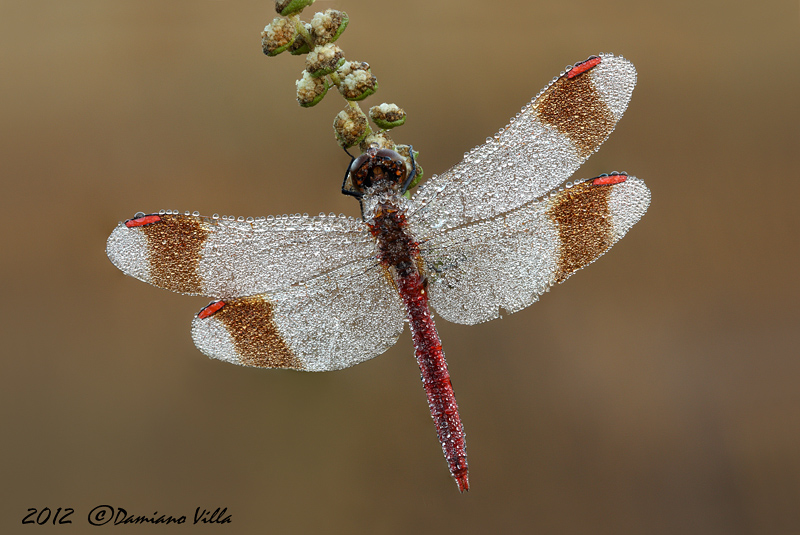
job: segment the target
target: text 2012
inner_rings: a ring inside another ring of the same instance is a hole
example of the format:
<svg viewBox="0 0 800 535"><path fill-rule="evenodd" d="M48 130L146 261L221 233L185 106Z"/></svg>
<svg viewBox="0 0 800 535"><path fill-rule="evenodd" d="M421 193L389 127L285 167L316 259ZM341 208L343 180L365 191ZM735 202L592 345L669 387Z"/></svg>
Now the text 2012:
<svg viewBox="0 0 800 535"><path fill-rule="evenodd" d="M71 524L72 520L69 518L74 512L74 508L63 508L59 507L54 514L48 506L40 509L34 508L27 508L28 514L22 519L22 524L34 524L43 525L51 522L53 525L62 524Z"/></svg>

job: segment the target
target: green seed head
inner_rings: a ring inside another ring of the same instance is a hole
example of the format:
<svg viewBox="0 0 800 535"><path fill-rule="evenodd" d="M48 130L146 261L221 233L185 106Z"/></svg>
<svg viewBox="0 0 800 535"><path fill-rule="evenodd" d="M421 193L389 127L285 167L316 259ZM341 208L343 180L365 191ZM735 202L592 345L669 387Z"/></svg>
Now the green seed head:
<svg viewBox="0 0 800 535"><path fill-rule="evenodd" d="M377 126L383 129L388 130L401 125L405 123L406 117L405 111L394 104L383 103L379 106L372 107L369 111L369 117Z"/></svg>
<svg viewBox="0 0 800 535"><path fill-rule="evenodd" d="M372 94L377 90L378 86L377 78L371 73L368 62L346 62L335 72L340 80L337 86L344 98L351 101L357 101L362 100Z"/></svg>
<svg viewBox="0 0 800 535"><path fill-rule="evenodd" d="M308 54L311 49L308 43L302 35L300 34L293 44L288 49L291 55L297 55ZM310 23L302 23L306 31L306 34L310 35L312 30Z"/></svg>
<svg viewBox="0 0 800 535"><path fill-rule="evenodd" d="M262 33L262 48L264 53L268 56L274 56L290 48L295 42L298 36L295 26L287 19L281 18L276 18L268 25L267 25Z"/></svg>
<svg viewBox="0 0 800 535"><path fill-rule="evenodd" d="M316 78L311 76L307 71L303 71L301 79L296 82L297 94L297 100L301 107L311 107L319 103L328 91L330 85L325 77L320 77Z"/></svg>
<svg viewBox="0 0 800 535"><path fill-rule="evenodd" d="M333 9L329 9L324 12L316 13L311 20L312 34L317 45L335 42L345 29L348 23L349 19L346 13Z"/></svg>
<svg viewBox="0 0 800 535"><path fill-rule="evenodd" d="M287 16L291 14L300 12L306 7L314 3L314 0L276 0L275 4L276 12L283 16Z"/></svg>
<svg viewBox="0 0 800 535"><path fill-rule="evenodd" d="M359 146L362 153L366 151L369 147L376 146L379 148L394 149L395 143L386 131L383 131L375 133L371 133L362 140Z"/></svg>
<svg viewBox="0 0 800 535"><path fill-rule="evenodd" d="M345 64L344 52L335 44L330 43L325 45L317 46L307 55L306 62L306 70L314 77L324 76L332 73Z"/></svg>
<svg viewBox="0 0 800 535"><path fill-rule="evenodd" d="M333 125L334 130L337 141L343 148L348 148L358 144L370 133L366 116L359 109L348 106L336 116Z"/></svg>
<svg viewBox="0 0 800 535"><path fill-rule="evenodd" d="M418 151L414 151L414 163L416 171L415 175L410 184L408 190L410 190L418 184L422 179L424 175L423 170L418 161ZM408 171L411 172L411 147L408 145L396 145L393 149L405 158L407 163Z"/></svg>

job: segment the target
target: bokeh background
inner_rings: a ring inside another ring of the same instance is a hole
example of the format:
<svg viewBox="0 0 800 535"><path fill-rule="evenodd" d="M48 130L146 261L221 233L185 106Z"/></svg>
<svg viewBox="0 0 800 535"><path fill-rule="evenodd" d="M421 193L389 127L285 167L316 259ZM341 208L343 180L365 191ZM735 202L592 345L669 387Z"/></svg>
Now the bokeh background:
<svg viewBox="0 0 800 535"><path fill-rule="evenodd" d="M625 117L604 147L577 172L579 178L622 169L645 179L653 193L650 212L609 254L528 309L502 320L470 327L439 322L468 437L472 491L459 495L441 456L407 333L387 354L349 370L324 374L254 370L208 360L192 346L189 320L208 300L171 294L122 275L105 257L105 239L120 219L163 208L250 216L319 211L358 215L358 204L338 193L347 159L332 139L331 119L345 104L334 92L313 110L296 106L294 82L304 65L298 57L265 58L260 51L260 31L275 15L268 0L29 0L0 2L0 199L1 371L0 532L19 533L40 529L21 525L28 508L74 507L73 523L59 533L86 533L88 511L103 503L137 514L192 515L196 508L228 507L231 526L110 528L128 532L259 533L440 533L787 534L800 532L800 304L798 219L800 135L800 6L797 1L681 0L655 3L628 0L536 2L321 0L309 11L343 8L352 20L340 43L349 59L369 61L381 87L366 105L396 101L410 116L395 138L416 147L427 174L441 172L502 125L566 65L600 52L620 53L635 63L640 79Z"/></svg>

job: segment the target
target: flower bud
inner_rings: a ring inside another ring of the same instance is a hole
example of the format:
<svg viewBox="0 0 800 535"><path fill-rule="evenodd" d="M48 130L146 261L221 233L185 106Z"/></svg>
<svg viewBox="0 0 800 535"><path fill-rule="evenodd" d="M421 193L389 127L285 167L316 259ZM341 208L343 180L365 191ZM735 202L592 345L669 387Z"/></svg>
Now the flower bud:
<svg viewBox="0 0 800 535"><path fill-rule="evenodd" d="M300 106L305 107L312 107L321 101L329 89L330 85L325 77L314 78L307 71L303 71L301 79L296 82L297 94L297 100Z"/></svg>
<svg viewBox="0 0 800 535"><path fill-rule="evenodd" d="M264 53L268 56L274 56L290 48L295 42L298 36L298 33L293 23L286 18L276 18L268 25L267 25L262 33L262 48Z"/></svg>
<svg viewBox="0 0 800 535"><path fill-rule="evenodd" d="M344 98L351 101L358 101L363 99L374 93L378 87L377 78L371 73L368 62L346 62L335 72L341 81L336 85Z"/></svg>
<svg viewBox="0 0 800 535"><path fill-rule="evenodd" d="M405 111L394 104L383 103L379 106L372 107L369 111L369 117L377 126L383 129L388 130L401 125L404 124L406 117Z"/></svg>
<svg viewBox="0 0 800 535"><path fill-rule="evenodd" d="M317 77L333 73L340 67L345 64L344 53L336 44L327 44L326 45L316 46L308 55L306 59L306 69L312 76Z"/></svg>
<svg viewBox="0 0 800 535"><path fill-rule="evenodd" d="M337 142L345 149L353 146L359 143L366 137L369 132L368 122L366 117L361 110L348 106L336 116L333 125Z"/></svg>
<svg viewBox="0 0 800 535"><path fill-rule="evenodd" d="M285 16L302 11L306 7L314 3L314 0L276 0L275 5L275 9L280 15Z"/></svg>
<svg viewBox="0 0 800 535"><path fill-rule="evenodd" d="M349 19L346 13L333 9L329 9L324 12L316 13L311 20L311 25L316 44L323 44L335 42L345 29L348 23Z"/></svg>

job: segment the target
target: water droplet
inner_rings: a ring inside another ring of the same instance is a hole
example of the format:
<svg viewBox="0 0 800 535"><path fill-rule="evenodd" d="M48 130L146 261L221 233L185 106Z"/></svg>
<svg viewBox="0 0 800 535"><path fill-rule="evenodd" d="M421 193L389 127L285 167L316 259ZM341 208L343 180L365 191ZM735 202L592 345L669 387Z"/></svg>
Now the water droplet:
<svg viewBox="0 0 800 535"><path fill-rule="evenodd" d="M218 213L214 213L212 216L212 219L217 220L218 220L220 216L219 215Z"/></svg>

